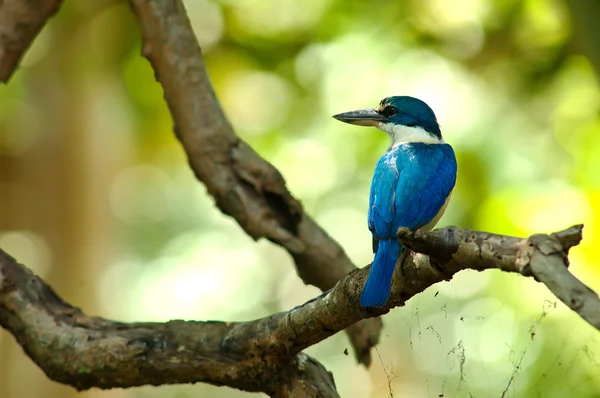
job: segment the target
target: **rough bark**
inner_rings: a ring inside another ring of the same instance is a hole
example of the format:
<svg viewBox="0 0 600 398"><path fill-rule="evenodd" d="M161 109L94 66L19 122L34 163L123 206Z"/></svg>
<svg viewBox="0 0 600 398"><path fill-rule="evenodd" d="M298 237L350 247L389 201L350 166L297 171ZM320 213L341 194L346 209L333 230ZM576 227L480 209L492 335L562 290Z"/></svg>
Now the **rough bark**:
<svg viewBox="0 0 600 398"><path fill-rule="evenodd" d="M0 82L7 82L18 65L27 48L28 48L49 18L57 11L62 1L60 0L47 0L43 1L35 0L0 0Z"/></svg>
<svg viewBox="0 0 600 398"><path fill-rule="evenodd" d="M302 350L321 341L359 321L386 313L437 282L451 279L454 274L464 269L486 270L497 269L533 277L542 282L571 308L594 326L599 329L600 300L597 295L568 272L568 250L581 240L582 226L575 226L552 235L535 235L525 239L449 227L425 233L400 230L399 237L405 246L422 254L410 253L396 268L390 299L382 309L364 309L359 306L358 300L369 266L353 272L344 278L331 290L293 309L249 322L207 322L173 321L165 323L120 323L86 315L80 310L64 302L48 285L4 252L0 251L0 324L12 333L28 355L54 380L82 389L93 387L108 388L198 382L224 385L249 391L262 391L277 397L337 397L332 376L317 362L303 354Z"/></svg>
<svg viewBox="0 0 600 398"><path fill-rule="evenodd" d="M49 378L81 390L93 387L106 388L202 382L233 387L248 391L261 391L276 397L338 397L332 375L317 362L304 354L274 357L261 347L266 343L256 338L260 330L264 336L273 324L270 318L244 323L171 321L164 323L137 323L127 324L85 315L81 310L66 303L48 285L0 249L0 324L13 334L26 353L40 366Z"/></svg>

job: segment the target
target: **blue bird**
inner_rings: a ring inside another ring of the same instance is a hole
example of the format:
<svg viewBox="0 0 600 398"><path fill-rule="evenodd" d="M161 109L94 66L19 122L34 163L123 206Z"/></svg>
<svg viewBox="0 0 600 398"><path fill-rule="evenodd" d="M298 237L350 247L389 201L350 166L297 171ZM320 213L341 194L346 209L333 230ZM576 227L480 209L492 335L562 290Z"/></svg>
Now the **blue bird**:
<svg viewBox="0 0 600 398"><path fill-rule="evenodd" d="M392 277L396 262L403 249L396 237L398 228L406 227L413 231L418 230L431 230L441 217L447 206L456 181L457 167L456 159L452 147L444 142L435 114L425 102L409 96L392 96L382 100L378 107L347 112L332 116L340 121L361 126L374 126L386 133L390 137L391 145L379 160L376 165L370 191L368 218L368 226L372 234L374 258L368 277L360 297L360 304L364 307L382 307L386 302L390 293Z"/></svg>

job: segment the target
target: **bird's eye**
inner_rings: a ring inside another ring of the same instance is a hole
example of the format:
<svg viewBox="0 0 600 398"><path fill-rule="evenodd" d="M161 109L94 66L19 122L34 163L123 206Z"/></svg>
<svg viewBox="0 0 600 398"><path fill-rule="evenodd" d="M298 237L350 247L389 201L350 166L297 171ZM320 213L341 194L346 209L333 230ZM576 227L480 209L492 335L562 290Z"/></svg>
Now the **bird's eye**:
<svg viewBox="0 0 600 398"><path fill-rule="evenodd" d="M386 117L390 117L396 114L397 113L397 109L394 106L388 105L380 113Z"/></svg>

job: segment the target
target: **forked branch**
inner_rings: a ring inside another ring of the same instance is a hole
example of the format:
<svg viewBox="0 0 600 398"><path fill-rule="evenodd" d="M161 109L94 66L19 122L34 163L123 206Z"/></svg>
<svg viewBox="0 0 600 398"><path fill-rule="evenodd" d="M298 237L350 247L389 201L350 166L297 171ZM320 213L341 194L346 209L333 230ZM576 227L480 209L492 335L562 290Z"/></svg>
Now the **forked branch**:
<svg viewBox="0 0 600 398"><path fill-rule="evenodd" d="M235 323L215 322L120 323L86 315L60 299L49 286L9 256L0 251L0 324L12 333L28 355L54 380L84 389L94 386L104 388L198 382L229 386L249 391L263 391L276 397L337 397L332 376L317 362L303 354L302 350L321 341L359 321L386 313L437 282L451 279L454 274L464 269L486 270L497 269L534 277L544 283L575 311L597 328L600 303L597 295L568 272L568 250L581 240L582 226L575 226L553 235L534 235L528 239L511 237L449 227L425 233L400 230L399 236L405 246L424 254L410 253L396 269L390 299L384 308L377 310L360 308L358 298L368 272L368 267L356 271L341 280L332 290L290 310L252 321Z"/></svg>

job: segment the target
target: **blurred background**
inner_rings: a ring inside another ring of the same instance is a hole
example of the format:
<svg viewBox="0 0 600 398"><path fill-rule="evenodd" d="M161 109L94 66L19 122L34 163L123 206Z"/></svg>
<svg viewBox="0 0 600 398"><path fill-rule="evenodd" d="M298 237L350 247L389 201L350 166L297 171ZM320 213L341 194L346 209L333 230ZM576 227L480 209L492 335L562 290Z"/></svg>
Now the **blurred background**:
<svg viewBox="0 0 600 398"><path fill-rule="evenodd" d="M369 182L376 161L389 144L382 132L345 125L330 118L334 113L376 105L385 95L417 96L430 104L438 116L445 137L458 153L459 177L451 205L440 223L521 236L558 230L585 222L584 241L570 253L572 272L596 291L600 291L600 82L600 3L580 0L345 1L339 0L186 0L186 4L219 99L239 135L282 172L290 189L308 211L345 249L359 267L371 262L371 240L366 224ZM251 320L301 303L319 293L297 279L290 256L267 241L254 242L229 218L222 215L194 177L172 132L172 122L149 63L140 56L140 33L126 1L66 1L33 44L10 83L0 87L0 247L48 281L63 298L91 314L123 321L165 321L171 319ZM346 335L341 333L307 350L333 372L342 397L600 397L600 335L532 279L503 273L465 271L451 281L437 285L385 316L382 340L369 371L355 364ZM0 330L0 398L75 397L75 390L50 381L25 355L9 333ZM76 395L87 398L248 397L257 395L199 384L106 391L92 390Z"/></svg>

